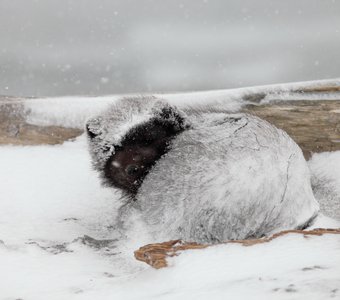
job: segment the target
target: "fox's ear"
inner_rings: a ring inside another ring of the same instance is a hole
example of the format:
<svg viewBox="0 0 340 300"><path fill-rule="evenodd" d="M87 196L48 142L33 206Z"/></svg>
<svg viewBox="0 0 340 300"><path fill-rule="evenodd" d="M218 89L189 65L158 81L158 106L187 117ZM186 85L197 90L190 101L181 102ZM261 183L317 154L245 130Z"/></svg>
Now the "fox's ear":
<svg viewBox="0 0 340 300"><path fill-rule="evenodd" d="M157 103L154 105L153 112L155 117L154 119L159 123L166 127L170 128L172 125L172 130L174 133L178 133L188 128L189 126L182 112L179 111L176 107L160 102L161 103Z"/></svg>
<svg viewBox="0 0 340 300"><path fill-rule="evenodd" d="M101 119L99 118L95 118L87 121L85 127L86 127L86 131L87 135L90 139L92 139L101 134L101 128L102 130L101 123Z"/></svg>

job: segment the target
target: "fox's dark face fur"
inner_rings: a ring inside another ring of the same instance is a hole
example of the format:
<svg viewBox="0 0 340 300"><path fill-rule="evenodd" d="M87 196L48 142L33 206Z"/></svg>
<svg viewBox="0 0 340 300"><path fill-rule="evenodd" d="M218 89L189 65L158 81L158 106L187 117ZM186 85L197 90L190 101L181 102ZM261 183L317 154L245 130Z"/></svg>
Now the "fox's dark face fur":
<svg viewBox="0 0 340 300"><path fill-rule="evenodd" d="M145 177L158 160L168 151L171 141L179 132L170 124L164 123L162 124L154 120L135 128L124 138L120 146L115 147L115 153L110 157L105 166L104 171L105 176L108 182L113 186L121 189L130 195L135 195L137 192Z"/></svg>
<svg viewBox="0 0 340 300"><path fill-rule="evenodd" d="M95 152L93 155L94 161L99 163L95 167L101 171L101 176L105 184L122 190L124 194L134 199L143 181L151 169L163 155L167 153L171 146L171 142L176 136L187 128L181 115L177 113L177 110L167 105L163 105L154 114L154 116L141 123L135 125L121 135L118 140L112 141L119 130L118 126L114 128L110 132L102 131L102 125L100 120L95 119L89 122L86 127L87 134L91 145L95 146L100 145L98 148L93 147ZM95 160L98 157L104 158L99 160ZM117 110L115 115L113 112L113 117L117 115ZM121 118L128 116L128 113ZM101 145L103 140L106 141ZM130 122L126 119L126 123ZM120 119L117 122L119 125ZM129 108L135 106L131 105Z"/></svg>

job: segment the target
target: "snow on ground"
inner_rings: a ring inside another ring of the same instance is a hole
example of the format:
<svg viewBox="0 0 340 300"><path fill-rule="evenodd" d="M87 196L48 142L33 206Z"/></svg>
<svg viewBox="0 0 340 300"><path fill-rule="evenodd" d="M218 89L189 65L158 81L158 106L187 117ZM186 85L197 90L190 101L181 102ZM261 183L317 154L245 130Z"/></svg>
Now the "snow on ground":
<svg viewBox="0 0 340 300"><path fill-rule="evenodd" d="M229 299L335 299L340 297L340 235L331 235L305 238L300 235L288 235L268 243L249 247L233 244L216 246L202 250L192 250L170 260L170 268L155 270L133 258L133 250L142 245L138 243L121 245L115 241L115 232L112 226L119 198L111 189L101 187L96 173L91 170L84 135L75 141L56 146L0 146L0 267L0 299L50 299ZM315 154L310 162L312 173L335 182L328 188L329 194L320 194L329 200L340 195L336 182L340 183L340 174L335 165L340 162L340 152ZM339 222L323 217L317 221L316 227L340 227Z"/></svg>

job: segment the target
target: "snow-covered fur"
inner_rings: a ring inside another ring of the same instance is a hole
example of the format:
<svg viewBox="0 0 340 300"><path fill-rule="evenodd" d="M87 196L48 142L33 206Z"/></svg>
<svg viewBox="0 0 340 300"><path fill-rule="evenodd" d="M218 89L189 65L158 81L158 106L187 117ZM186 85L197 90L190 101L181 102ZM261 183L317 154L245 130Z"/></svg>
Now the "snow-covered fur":
<svg viewBox="0 0 340 300"><path fill-rule="evenodd" d="M134 201L130 201L124 206L123 221L128 222L130 212L139 214L154 242L172 239L212 243L232 239L256 238L286 229L303 228L316 216L319 206L314 197L311 188L309 170L300 148L285 132L254 116L243 114L230 114L202 109L189 108L180 110L164 101L153 97L122 99L104 114L88 121L87 127L89 146L94 168L99 171L106 183L105 166L127 135L137 127L164 118L170 118L178 128L178 133L172 139L165 154L158 159L149 171L133 196Z"/></svg>

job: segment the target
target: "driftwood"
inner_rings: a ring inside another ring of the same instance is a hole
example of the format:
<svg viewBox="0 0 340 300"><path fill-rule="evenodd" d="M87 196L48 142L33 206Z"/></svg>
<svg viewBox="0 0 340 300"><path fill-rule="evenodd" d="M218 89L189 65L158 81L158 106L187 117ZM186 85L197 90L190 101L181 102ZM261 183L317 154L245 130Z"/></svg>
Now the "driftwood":
<svg viewBox="0 0 340 300"><path fill-rule="evenodd" d="M58 126L40 126L29 124L26 120L27 113L24 108L22 100L14 98L13 99L3 98L0 97L0 144L24 145L55 144L60 144L67 140L77 137L82 133L82 130L75 128L69 128ZM2 103L2 100L7 100Z"/></svg>
<svg viewBox="0 0 340 300"><path fill-rule="evenodd" d="M151 244L144 246L140 248L134 252L135 258L140 261L144 262L157 269L163 268L168 266L167 258L177 256L183 251L188 250L199 249L203 249L209 247L213 247L214 245L191 243L184 242L180 240L173 240L167 242ZM258 239L240 240L234 240L228 241L221 244L235 243L240 244L244 246L250 246L263 243L266 243L285 235L294 233L297 234L301 234L305 237L312 235L317 236L325 234L340 234L340 229L327 229L320 228L316 229L307 231L303 230L290 230L282 231L269 237L265 238Z"/></svg>
<svg viewBox="0 0 340 300"><path fill-rule="evenodd" d="M305 101L301 100L297 101L275 102L263 105L248 105L243 111L255 115L265 120L286 131L302 149L307 160L313 153L329 151L335 151L340 150L340 100L331 101L321 100Z"/></svg>
<svg viewBox="0 0 340 300"><path fill-rule="evenodd" d="M257 105L251 104L246 106L243 111L258 116L283 129L297 142L302 149L307 160L313 152L335 151L340 149L340 100L338 101L295 101L272 103L264 105ZM57 126L38 126L27 123L21 105L13 104L0 104L0 144L27 145L52 144L59 144L65 141L76 137L83 133L82 129Z"/></svg>
<svg viewBox="0 0 340 300"><path fill-rule="evenodd" d="M278 89L263 88L263 92L253 92L250 90L241 97L249 103L242 111L248 113L256 115L287 131L303 150L304 154L307 159L315 152L319 152L340 150L340 80L334 80L327 84L316 85L306 83L299 87L287 90L282 85L282 92ZM30 112L25 111L24 103L27 99L0 96L0 144L28 145L47 144L58 144L78 136L83 133L83 129L58 126L39 126L27 123L27 115ZM305 96L308 100L312 95L314 100L302 101L304 100L294 101L294 96L298 100ZM282 101L282 95L289 95L291 101ZM273 101L267 104L263 103L263 99L270 97ZM333 100L325 100L328 96ZM274 100L277 95L277 101Z"/></svg>

